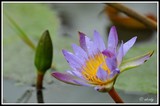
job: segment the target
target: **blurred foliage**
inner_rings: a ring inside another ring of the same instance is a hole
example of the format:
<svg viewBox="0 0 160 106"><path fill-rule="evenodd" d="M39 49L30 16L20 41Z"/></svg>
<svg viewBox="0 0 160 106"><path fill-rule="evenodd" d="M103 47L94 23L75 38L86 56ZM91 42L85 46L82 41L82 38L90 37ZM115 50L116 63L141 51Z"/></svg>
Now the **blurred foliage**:
<svg viewBox="0 0 160 106"><path fill-rule="evenodd" d="M12 18L13 17L11 17L6 13L5 12L5 16L7 16L7 17L12 25L13 25L13 30L14 28L16 32L17 30L17 34L24 42L25 43L31 48L34 50L35 50L35 46L31 40L29 39L27 35L20 27Z"/></svg>
<svg viewBox="0 0 160 106"><path fill-rule="evenodd" d="M78 32L76 36L69 37L65 37L57 34L57 31L59 27L59 20L56 16L55 12L46 6L47 4L31 4L24 3L26 4L16 3L18 4L13 3L15 4L4 4L4 11L12 17L17 23L26 33L31 40L36 44L38 41L42 32L47 29L51 32L50 33L53 43L54 47L54 58L53 60L55 64L57 70L62 72L69 69L69 66L65 60L63 55L62 54L61 50L64 49L68 50L72 52L71 44L74 43L79 44L78 41ZM3 24L4 22L3 31L3 46L4 72L4 77L7 78L16 80L22 83L26 82L27 83L33 83L35 80L35 75L37 74L30 74L35 70L36 70L34 66L34 55L33 51L29 48L21 41L17 35L17 33L13 30L12 29L9 22L5 16L3 16ZM127 54L125 58L127 59L136 56L144 54L151 50L155 51L153 55L146 63L139 67L132 69L121 74L118 78L115 85L116 88L121 89L125 91L135 91L153 93L157 93L157 42L156 44L157 39L156 37L153 39L150 40L152 41L136 44L132 48ZM45 76L45 81L49 82L53 80L53 79L50 74L49 70L46 78ZM144 36L146 35L141 35Z"/></svg>

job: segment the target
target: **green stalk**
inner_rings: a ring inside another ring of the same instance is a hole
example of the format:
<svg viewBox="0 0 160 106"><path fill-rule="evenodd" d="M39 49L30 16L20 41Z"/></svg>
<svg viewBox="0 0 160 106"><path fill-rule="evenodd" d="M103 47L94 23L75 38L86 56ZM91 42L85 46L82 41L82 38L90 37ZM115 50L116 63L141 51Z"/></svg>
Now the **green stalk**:
<svg viewBox="0 0 160 106"><path fill-rule="evenodd" d="M40 72L41 71L37 71L37 82L36 86L37 92L37 102L40 103L44 103L43 96L43 91L42 93L43 87L43 79L45 74Z"/></svg>
<svg viewBox="0 0 160 106"><path fill-rule="evenodd" d="M43 82L44 74L39 71L37 71L37 82L36 86L37 90L41 90L43 87Z"/></svg>
<svg viewBox="0 0 160 106"><path fill-rule="evenodd" d="M112 89L108 92L109 94L116 103L125 103L123 101L115 90L113 86Z"/></svg>

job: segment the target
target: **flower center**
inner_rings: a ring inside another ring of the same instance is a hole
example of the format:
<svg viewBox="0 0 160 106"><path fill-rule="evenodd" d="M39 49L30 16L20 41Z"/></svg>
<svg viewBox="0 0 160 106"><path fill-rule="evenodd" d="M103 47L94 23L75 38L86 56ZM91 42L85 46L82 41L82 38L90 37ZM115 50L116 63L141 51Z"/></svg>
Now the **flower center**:
<svg viewBox="0 0 160 106"><path fill-rule="evenodd" d="M94 56L90 56L88 60L86 61L85 65L82 69L82 71L83 69L82 74L86 80L87 80L91 83L97 84L101 84L105 82L101 80L97 77L97 74L96 76L99 67L106 71L107 71L108 75L110 74L110 71L107 65L106 66L106 61L105 61L107 57L105 56L100 52L95 55Z"/></svg>

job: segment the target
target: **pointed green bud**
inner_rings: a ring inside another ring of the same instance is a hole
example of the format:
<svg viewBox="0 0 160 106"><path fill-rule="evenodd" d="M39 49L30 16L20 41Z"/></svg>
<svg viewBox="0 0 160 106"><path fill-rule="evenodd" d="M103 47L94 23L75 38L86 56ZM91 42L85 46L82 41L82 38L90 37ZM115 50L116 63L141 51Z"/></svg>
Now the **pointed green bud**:
<svg viewBox="0 0 160 106"><path fill-rule="evenodd" d="M41 37L39 41L36 49L35 60L35 65L38 71L44 74L51 66L52 63L53 49L52 43L49 32L50 31L46 30Z"/></svg>

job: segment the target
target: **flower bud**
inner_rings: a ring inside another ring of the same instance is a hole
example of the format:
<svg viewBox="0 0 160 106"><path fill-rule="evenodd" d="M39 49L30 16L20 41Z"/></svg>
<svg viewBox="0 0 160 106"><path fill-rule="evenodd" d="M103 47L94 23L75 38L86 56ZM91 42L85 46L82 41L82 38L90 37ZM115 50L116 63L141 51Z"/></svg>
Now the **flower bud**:
<svg viewBox="0 0 160 106"><path fill-rule="evenodd" d="M38 71L39 71L44 74L46 71L47 70L51 67L52 61L53 51L53 47L49 32L47 29L42 35L39 41L36 49L35 60L35 65Z"/></svg>

